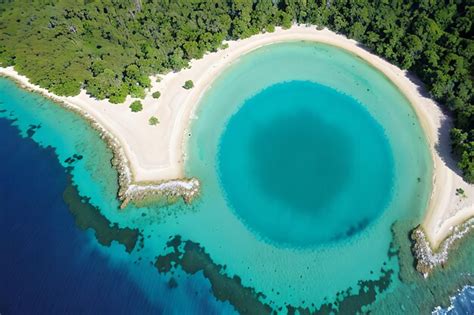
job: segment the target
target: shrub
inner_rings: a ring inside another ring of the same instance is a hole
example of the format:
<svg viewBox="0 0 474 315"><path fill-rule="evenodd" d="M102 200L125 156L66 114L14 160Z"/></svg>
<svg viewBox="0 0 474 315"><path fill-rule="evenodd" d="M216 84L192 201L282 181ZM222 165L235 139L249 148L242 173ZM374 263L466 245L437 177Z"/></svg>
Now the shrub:
<svg viewBox="0 0 474 315"><path fill-rule="evenodd" d="M159 124L159 121L157 117L153 116L149 118L149 124L153 126Z"/></svg>
<svg viewBox="0 0 474 315"><path fill-rule="evenodd" d="M131 104L129 107L130 108L132 112L138 112L142 110L143 108L143 106L141 102L137 100L132 103Z"/></svg>
<svg viewBox="0 0 474 315"><path fill-rule="evenodd" d="M464 189L460 188L457 188L456 191L456 196L464 197L465 198L467 197L465 193Z"/></svg>
<svg viewBox="0 0 474 315"><path fill-rule="evenodd" d="M158 99L161 95L162 94L158 91L157 91L153 93L152 96L153 98Z"/></svg>
<svg viewBox="0 0 474 315"><path fill-rule="evenodd" d="M265 30L270 33L274 32L275 30L275 26L271 24L270 24L266 26Z"/></svg>
<svg viewBox="0 0 474 315"><path fill-rule="evenodd" d="M190 89L194 87L194 84L192 80L187 80L184 85L183 88L188 89Z"/></svg>

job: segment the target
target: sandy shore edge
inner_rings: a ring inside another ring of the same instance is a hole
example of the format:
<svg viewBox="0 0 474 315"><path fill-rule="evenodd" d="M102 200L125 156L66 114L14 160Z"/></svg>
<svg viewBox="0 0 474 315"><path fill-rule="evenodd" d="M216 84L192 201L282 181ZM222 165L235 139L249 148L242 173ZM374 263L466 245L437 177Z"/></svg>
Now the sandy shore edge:
<svg viewBox="0 0 474 315"><path fill-rule="evenodd" d="M182 197L187 204L199 194L200 183L196 178L169 180L159 180L146 183L142 183L134 181L133 173L130 166L130 162L124 150L122 145L112 132L109 131L104 125L100 123L89 113L74 103L66 100L62 97L53 94L44 89L30 83L27 78L17 73L12 67L6 68L0 67L0 77L6 77L13 80L21 87L32 92L38 93L62 106L67 109L79 115L87 121L99 134L101 138L113 152L112 164L118 172L118 178L119 190L116 194L121 202L121 209L125 208L130 201L138 201L155 196L159 198L171 198Z"/></svg>
<svg viewBox="0 0 474 315"><path fill-rule="evenodd" d="M104 135L113 143L114 151L119 157L118 168L120 177L125 177L122 191L137 191L141 193L130 193L123 200L133 199L135 194L141 194L148 189L159 191L157 186L164 187L170 193L175 190L193 191L195 193L199 188L199 182L195 179L181 181L185 174L184 165L190 123L200 99L218 75L244 54L263 46L279 42L301 40L321 42L347 50L360 57L383 73L399 88L413 106L427 137L433 161L433 190L426 213L420 229L426 236L426 244L432 248L434 253L449 236L456 232L454 228L474 216L474 186L464 182L451 158L449 140L450 118L443 114L439 106L432 100L424 96L423 88L413 81L408 73L366 50L356 42L326 29L318 30L314 27L295 26L287 30L278 28L272 33L259 34L246 39L227 42L228 47L213 53L206 54L202 59L191 61L190 67L179 72L164 75L158 83L153 76L151 90L143 101L144 111L134 115L127 108L133 100L129 97L124 105L116 105L90 98L83 90L80 95L72 97L59 97L29 83L27 78L18 74L13 68L0 68L0 74L13 78L25 86L72 107L85 117L91 120ZM147 120L152 115L158 117L161 121L157 128L148 125ZM181 88L186 80L193 80L195 87L189 91ZM151 97L151 93L158 90L162 93L161 99L155 100ZM462 195L456 194L457 188L461 188L466 192ZM134 183L142 183L139 189L134 187Z"/></svg>

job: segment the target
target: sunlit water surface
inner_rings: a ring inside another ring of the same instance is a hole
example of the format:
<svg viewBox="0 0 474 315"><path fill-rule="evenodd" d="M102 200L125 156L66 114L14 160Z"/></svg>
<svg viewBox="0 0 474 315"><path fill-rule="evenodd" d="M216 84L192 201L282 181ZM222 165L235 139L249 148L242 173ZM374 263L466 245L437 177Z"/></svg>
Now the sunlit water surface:
<svg viewBox="0 0 474 315"><path fill-rule="evenodd" d="M8 119L20 131L20 137L11 132L1 132L2 141L14 142L28 136L43 147L51 146L63 167L72 167L70 173L79 193L106 218L120 227L138 228L142 236L130 254L114 241L111 247L99 245L89 231L86 237L80 237L81 231L68 232L75 241L57 244L58 234L51 235L47 242L36 234L27 235L25 220L43 229L53 229L56 224L72 224L67 212L61 222L36 219L31 214L36 203L19 211L14 200L1 209L6 227L2 229L2 251L13 258L2 261L9 283L21 283L40 292L53 289L61 278L53 277L50 287L42 284L51 280L44 268L34 268L34 259L23 267L15 263L24 255L18 250L22 245L13 241L26 235L31 246L31 257L41 254L57 261L71 254L72 262L86 256L89 266L100 266L122 275L115 279L104 277L102 285L113 291L118 279L124 285L133 289L143 312L162 310L167 313L230 313L234 308L228 301L222 302L214 299L213 285L201 270L191 276L178 266L173 272L159 273L155 265L156 257L170 252L169 240L176 235L199 244L212 260L212 264L226 266L219 272L231 279L238 275L238 285L251 288L261 293L257 299L284 313L288 304L316 309L327 303L353 298L346 306L373 303L371 308L382 313L395 309L432 310L444 296L443 304L462 285L472 282L474 252L470 242L464 245L465 251L452 259L449 266L426 281L413 271L408 231L421 221L431 188L431 162L425 139L415 114L406 99L382 74L351 54L327 45L302 42L292 42L264 47L243 57L220 76L202 99L192 125L188 146L187 175L199 178L202 184L201 196L190 205L179 202L167 207L152 206L141 208L130 206L120 212L117 199L117 174L110 164L111 153L97 134L78 116L41 97L22 90L6 79L0 79L0 116ZM13 296L23 296L33 308L37 306L46 313L54 303L53 294L42 293L36 301L19 290L1 295L0 310L21 309ZM56 194L57 206L42 206L42 216L56 216L67 208L58 195L67 182L63 180L36 188ZM9 158L24 162L16 154L44 160L35 145L23 152L3 151L2 162ZM379 280L386 279L383 293L366 296L361 294ZM80 276L75 281L91 279L89 285L93 285L95 276L78 265L69 264ZM10 182L2 178L0 187L3 198L12 194ZM31 183L19 171L16 184L30 187ZM28 275L17 270L29 266L37 275ZM76 153L83 158L72 163L65 162ZM93 302L87 309L104 310ZM113 301L103 298L104 304L119 303L122 299ZM44 172L32 174L36 179L46 176ZM20 198L26 194L25 190L16 189ZM41 240L41 252L33 251ZM5 217L6 212L20 215ZM47 272L61 272L59 267ZM3 162L1 167L13 167Z"/></svg>

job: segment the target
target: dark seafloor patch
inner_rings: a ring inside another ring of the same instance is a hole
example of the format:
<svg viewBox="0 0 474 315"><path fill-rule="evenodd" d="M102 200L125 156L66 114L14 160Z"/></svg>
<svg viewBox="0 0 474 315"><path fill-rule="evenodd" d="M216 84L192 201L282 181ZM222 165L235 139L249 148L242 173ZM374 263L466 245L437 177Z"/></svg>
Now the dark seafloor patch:
<svg viewBox="0 0 474 315"><path fill-rule="evenodd" d="M89 203L89 198L85 198L80 196L76 187L69 177L69 184L66 188L63 194L63 198L74 218L77 226L82 230L86 230L90 228L94 230L96 238L100 244L107 246L111 245L112 241L116 241L125 246L127 252L131 252L135 247L140 235L139 229L121 228L116 223L112 225L110 221L106 217L101 214L99 209Z"/></svg>
<svg viewBox="0 0 474 315"><path fill-rule="evenodd" d="M264 294L256 292L254 288L244 286L241 282L240 277L236 276L231 277L223 273L225 266L215 264L210 256L200 244L188 240L184 242L179 235L171 237L167 244L172 251L171 253L157 257L155 265L160 273L167 273L179 266L188 274L194 274L202 270L205 277L209 279L214 296L221 301L229 301L240 314L271 314L282 310L280 307L277 311L269 305L260 301L259 297L265 297ZM337 292L337 302L324 304L312 313L309 307L295 307L291 305L286 305L288 314L329 314L333 313L340 314L353 314L361 311L363 306L369 305L375 301L377 294L382 292L387 289L391 282L391 278L394 272L393 270L381 268L382 276L376 280L359 281L360 292L357 294L352 294L352 288L342 292ZM393 256L393 249L390 250Z"/></svg>

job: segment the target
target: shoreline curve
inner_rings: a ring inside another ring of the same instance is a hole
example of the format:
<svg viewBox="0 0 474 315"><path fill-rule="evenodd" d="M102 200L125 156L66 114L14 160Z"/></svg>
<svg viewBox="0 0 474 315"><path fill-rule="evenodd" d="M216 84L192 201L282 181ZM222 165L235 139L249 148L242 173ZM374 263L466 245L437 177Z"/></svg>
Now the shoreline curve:
<svg viewBox="0 0 474 315"><path fill-rule="evenodd" d="M68 97L60 97L30 83L28 79L15 71L12 67L4 68L0 67L0 75L12 78L28 89L41 93L73 110L91 122L92 126L98 130L114 152L114 164L119 174L119 197L125 207L129 200L138 200L152 194L180 196L189 201L198 194L200 184L196 178L186 179L184 166L191 119L196 119L195 112L203 95L212 85L215 78L243 55L264 46L280 42L304 40L325 43L345 50L359 57L386 76L401 92L408 100L416 114L427 139L433 163L432 191L423 221L418 229L425 237L417 237L424 240L422 248L429 247L431 255L414 255L420 260L429 261L445 241L457 233L455 227L472 221L467 221L474 216L474 187L463 180L450 153L449 131L451 124L451 120L432 99L424 96L423 87L405 71L366 50L357 42L327 29L319 30L314 26L301 26L295 25L288 29L276 28L275 32L258 34L246 39L225 42L229 47L212 53L208 53L201 59L191 61L189 67L178 72L152 78L152 87L142 102L144 106L143 112L131 113L127 106L134 100L128 95L125 104L112 104L105 100L100 101L89 97L83 89L78 96ZM150 126L147 119L151 116L156 116L160 121L159 126ZM195 87L186 91L182 86L186 80L193 80ZM153 91L161 91L161 97L156 101L151 95ZM460 195L455 192L457 188L462 188L466 194Z"/></svg>

